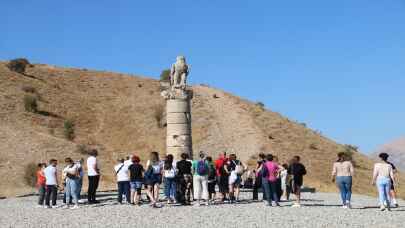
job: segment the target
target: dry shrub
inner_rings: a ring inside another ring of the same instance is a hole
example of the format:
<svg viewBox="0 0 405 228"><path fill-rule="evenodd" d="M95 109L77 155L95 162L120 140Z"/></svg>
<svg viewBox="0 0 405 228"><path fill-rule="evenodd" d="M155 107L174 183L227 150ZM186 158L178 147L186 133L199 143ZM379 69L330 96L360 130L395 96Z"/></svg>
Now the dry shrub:
<svg viewBox="0 0 405 228"><path fill-rule="evenodd" d="M32 162L28 164L27 164L24 169L24 178L25 184L31 187L35 187L36 183L36 172L38 168L37 164L36 164Z"/></svg>
<svg viewBox="0 0 405 228"><path fill-rule="evenodd" d="M157 105L156 104L153 108L153 116L157 122L157 126L160 128L162 128L164 126L163 122L164 114L165 110L163 105L161 104Z"/></svg>
<svg viewBox="0 0 405 228"><path fill-rule="evenodd" d="M37 100L38 100L36 96L30 95L25 95L23 100L24 102L24 107L27 112L37 113L38 111L38 104Z"/></svg>
<svg viewBox="0 0 405 228"><path fill-rule="evenodd" d="M64 125L64 134L65 138L69 140L73 140L75 136L75 126L73 121L71 120L65 120Z"/></svg>
<svg viewBox="0 0 405 228"><path fill-rule="evenodd" d="M30 64L28 60L24 58L18 58L10 61L7 65L8 69L11 71L16 72L22 74L24 74L27 66L30 66Z"/></svg>
<svg viewBox="0 0 405 228"><path fill-rule="evenodd" d="M166 82L170 81L170 73L171 73L170 69L166 69L162 71L160 75L160 81L168 81Z"/></svg>

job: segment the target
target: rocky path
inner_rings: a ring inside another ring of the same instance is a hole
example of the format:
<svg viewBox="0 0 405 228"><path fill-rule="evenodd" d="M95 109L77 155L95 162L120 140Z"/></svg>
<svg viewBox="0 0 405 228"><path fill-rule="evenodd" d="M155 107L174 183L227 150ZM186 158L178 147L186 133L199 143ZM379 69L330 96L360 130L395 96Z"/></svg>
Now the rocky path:
<svg viewBox="0 0 405 228"><path fill-rule="evenodd" d="M244 201L238 204L229 204L206 206L165 206L156 209L146 205L141 206L119 205L115 202L115 193L103 193L100 205L83 205L78 209L74 210L59 208L55 209L35 208L36 197L15 198L0 200L0 227L67 227L71 228L82 227L151 227L155 228L164 227L219 227L223 228L232 227L297 227L301 228L328 227L404 227L405 206L394 209L390 212L386 211L382 212L378 210L376 198L358 195L353 195L353 210L340 208L338 195L328 193L304 194L303 208L290 208L291 202L285 202L278 208L265 206L263 202L252 202L246 199L251 198L251 193L243 193ZM399 202L404 205L404 201Z"/></svg>
<svg viewBox="0 0 405 228"><path fill-rule="evenodd" d="M242 108L240 104L235 103L236 101L223 92L204 86L194 86L194 93L199 95L202 102L207 106L210 111L209 114L213 116L213 124L210 130L210 136L212 137L211 144L209 138L204 142L211 148L215 148L220 144L224 148L219 148L215 151L222 152L222 150L238 154L243 161L250 159L249 155L260 152L262 147L263 137L261 130L257 128L250 114ZM214 94L218 98L213 98Z"/></svg>

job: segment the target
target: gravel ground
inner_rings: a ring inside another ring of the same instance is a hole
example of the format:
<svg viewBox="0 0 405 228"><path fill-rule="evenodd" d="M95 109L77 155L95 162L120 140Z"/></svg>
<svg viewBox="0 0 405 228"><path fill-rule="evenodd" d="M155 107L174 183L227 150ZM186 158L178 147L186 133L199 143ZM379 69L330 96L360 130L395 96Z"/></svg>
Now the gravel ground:
<svg viewBox="0 0 405 228"><path fill-rule="evenodd" d="M152 208L147 205L140 206L118 205L115 200L115 193L102 193L101 203L96 205L88 205L84 204L77 210L59 208L55 209L36 208L36 196L0 200L0 227L4 228L9 227L107 227L190 227L284 227L370 227L404 227L405 206L394 209L390 212L381 212L377 207L377 199L365 196L353 195L353 210L340 208L338 195L329 193L304 193L303 208L290 208L291 202L283 202L279 208L265 206L263 202L253 202L246 200L238 204L228 204L205 206L179 206L162 204L162 208ZM251 197L251 193L242 193L242 198ZM400 201L400 205L405 205L404 201Z"/></svg>

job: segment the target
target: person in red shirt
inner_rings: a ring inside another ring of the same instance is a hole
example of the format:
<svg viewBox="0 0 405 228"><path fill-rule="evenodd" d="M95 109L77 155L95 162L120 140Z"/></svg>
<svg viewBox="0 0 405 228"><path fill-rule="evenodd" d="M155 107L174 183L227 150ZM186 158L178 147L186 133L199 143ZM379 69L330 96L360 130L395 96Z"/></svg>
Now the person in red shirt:
<svg viewBox="0 0 405 228"><path fill-rule="evenodd" d="M229 176L224 167L228 160L226 154L226 152L220 154L219 158L215 161L215 165L217 178L217 183L219 188L219 192L218 193L221 200L221 201L225 201L226 197L229 192L228 186L228 182Z"/></svg>
<svg viewBox="0 0 405 228"><path fill-rule="evenodd" d="M36 186L38 189L39 198L38 203L38 207L43 207L44 203L46 189L45 191L46 181L46 179L44 173L44 169L46 168L46 164L44 163L39 163L38 165L38 169L36 173L37 183L36 181Z"/></svg>

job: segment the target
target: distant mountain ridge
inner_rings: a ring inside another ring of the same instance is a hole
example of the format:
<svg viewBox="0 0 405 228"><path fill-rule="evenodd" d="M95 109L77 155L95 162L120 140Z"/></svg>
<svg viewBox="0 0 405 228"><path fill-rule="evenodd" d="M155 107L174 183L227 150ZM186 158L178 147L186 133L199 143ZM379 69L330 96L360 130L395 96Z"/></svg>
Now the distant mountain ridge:
<svg viewBox="0 0 405 228"><path fill-rule="evenodd" d="M372 154L373 158L377 158L379 154L384 152L389 154L390 156L389 160L395 164L397 168L403 171L405 171L405 136L403 136L396 139L382 145L377 148Z"/></svg>

